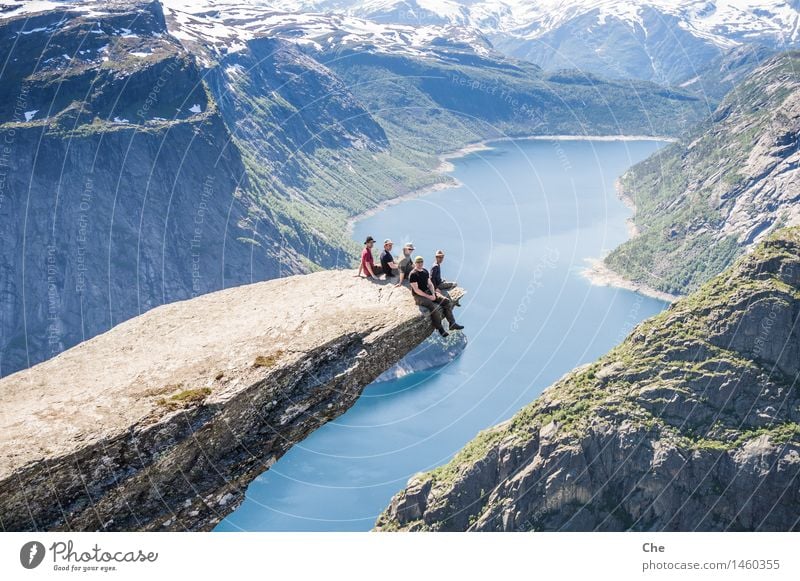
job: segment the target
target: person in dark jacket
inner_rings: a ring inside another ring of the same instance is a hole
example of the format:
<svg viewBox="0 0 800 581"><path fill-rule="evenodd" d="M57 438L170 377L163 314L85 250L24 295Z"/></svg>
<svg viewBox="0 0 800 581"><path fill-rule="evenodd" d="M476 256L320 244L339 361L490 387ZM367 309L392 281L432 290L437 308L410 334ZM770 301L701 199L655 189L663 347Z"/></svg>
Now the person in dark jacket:
<svg viewBox="0 0 800 581"><path fill-rule="evenodd" d="M380 256L380 262L382 270L385 275L387 280L390 278L399 274L399 269L398 265L394 260L392 253L393 243L389 238L384 241L384 249Z"/></svg>
<svg viewBox="0 0 800 581"><path fill-rule="evenodd" d="M444 259L445 255L442 250L438 250L435 255L435 263L432 267L430 273L431 279L436 290L448 290L457 286L457 282L451 281L443 280L441 276L441 265Z"/></svg>
<svg viewBox="0 0 800 581"><path fill-rule="evenodd" d="M442 314L448 320L450 330L460 330L465 327L456 323L452 310L453 306L450 300L434 289L428 272L424 267L424 260L420 255L414 258L414 268L409 276L409 281L416 304L429 310L433 326L443 337L447 337L448 333L442 325Z"/></svg>

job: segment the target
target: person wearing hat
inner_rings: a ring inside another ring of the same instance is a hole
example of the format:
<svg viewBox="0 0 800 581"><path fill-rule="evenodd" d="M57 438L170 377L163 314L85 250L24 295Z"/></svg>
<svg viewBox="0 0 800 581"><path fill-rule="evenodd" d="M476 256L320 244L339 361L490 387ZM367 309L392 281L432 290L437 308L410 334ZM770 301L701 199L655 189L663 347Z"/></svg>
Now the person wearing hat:
<svg viewBox="0 0 800 581"><path fill-rule="evenodd" d="M414 249L414 244L409 242L404 245L403 250L403 258L398 262L399 280L395 286L401 286L405 279L407 280L414 266L411 256Z"/></svg>
<svg viewBox="0 0 800 581"><path fill-rule="evenodd" d="M460 330L465 327L456 323L453 313L453 306L450 300L434 289L433 284L430 279L428 271L424 267L424 259L420 256L416 256L414 260L414 267L409 277L409 281L416 304L429 310L433 326L443 337L448 337L448 332L442 327L442 312L448 321L450 330Z"/></svg>
<svg viewBox="0 0 800 581"><path fill-rule="evenodd" d="M435 263L432 267L430 273L431 279L435 289L438 290L448 290L457 286L457 283L453 281L447 281L442 279L440 266L444 259L445 254L442 250L438 250L435 255Z"/></svg>
<svg viewBox="0 0 800 581"><path fill-rule="evenodd" d="M381 268L387 279L398 275L399 269L397 263L395 263L392 253L393 242L389 239L384 240L384 249L380 256L380 260Z"/></svg>
<svg viewBox="0 0 800 581"><path fill-rule="evenodd" d="M372 251L375 240L372 236L368 236L364 243L364 248L362 251L359 269L357 276L360 276L363 272L367 278L377 278L377 275L382 272L379 266L375 266Z"/></svg>

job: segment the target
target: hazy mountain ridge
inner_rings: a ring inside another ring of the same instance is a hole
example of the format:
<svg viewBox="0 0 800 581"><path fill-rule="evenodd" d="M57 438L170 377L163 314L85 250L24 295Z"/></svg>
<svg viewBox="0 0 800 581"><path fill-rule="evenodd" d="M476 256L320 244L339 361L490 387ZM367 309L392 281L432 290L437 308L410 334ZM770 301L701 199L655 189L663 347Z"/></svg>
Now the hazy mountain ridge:
<svg viewBox="0 0 800 581"><path fill-rule="evenodd" d="M548 0L533 2L522 0L375 0L363 2L354 0L289 0L266 3L286 10L346 13L385 23L466 27L482 31L497 49L508 55L528 60L548 69L575 68L614 78L634 78L676 84L699 75L706 66L738 45L761 45L777 51L790 48L800 43L800 4L793 0L768 1L764 0L693 0L685 3L668 0L638 0L631 2L608 0Z"/></svg>
<svg viewBox="0 0 800 581"><path fill-rule="evenodd" d="M711 103L718 103L745 78L755 69L776 54L776 50L760 45L752 45L748 44L735 47L714 58L707 64L697 69L695 74L679 79L675 82L679 87L693 92L705 98Z"/></svg>
<svg viewBox="0 0 800 581"><path fill-rule="evenodd" d="M177 13L215 15L230 24L241 23L251 32L268 29L280 35L293 34L308 45L319 44L315 36L333 35L352 43L353 37L370 38L375 50L412 51L443 31L451 41L455 37L487 50L486 39L503 54L531 61L548 70L575 68L612 78L633 78L678 85L701 74L705 68L738 46L762 46L771 50L784 50L800 44L800 5L794 0L695 0L680 3L669 0L637 0L629 3L612 0L552 0L533 2L522 0L203 0L165 0L168 9ZM221 41L230 33L218 23L205 29L204 37L212 36ZM185 31L173 31L181 40L192 40L191 18L185 18L183 23L189 25ZM28 9L17 2L7 4L7 13L14 14ZM60 6L64 2L37 2L41 6ZM249 39L238 30L240 41ZM309 27L317 29L309 36Z"/></svg>

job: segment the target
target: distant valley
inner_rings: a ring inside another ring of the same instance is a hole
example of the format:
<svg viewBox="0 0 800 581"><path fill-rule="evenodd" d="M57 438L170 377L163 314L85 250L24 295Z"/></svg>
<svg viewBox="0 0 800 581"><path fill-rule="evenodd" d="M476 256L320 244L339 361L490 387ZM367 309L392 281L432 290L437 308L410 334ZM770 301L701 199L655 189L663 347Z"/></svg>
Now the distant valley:
<svg viewBox="0 0 800 581"><path fill-rule="evenodd" d="M467 2L444 0L282 0L272 3L284 9L347 14L385 23L413 25L466 27L481 31L497 50L507 55L532 62L550 71L575 68L612 78L641 79L676 86L691 86L704 90L712 102L734 86L744 54L750 68L763 60L764 51L778 51L797 47L800 42L800 4L795 0L747 0L735 2L728 0L692 0L681 2L669 0L635 0L624 2L600 0L474 0ZM727 73L719 74L726 64L732 65ZM718 83L706 83L710 74Z"/></svg>

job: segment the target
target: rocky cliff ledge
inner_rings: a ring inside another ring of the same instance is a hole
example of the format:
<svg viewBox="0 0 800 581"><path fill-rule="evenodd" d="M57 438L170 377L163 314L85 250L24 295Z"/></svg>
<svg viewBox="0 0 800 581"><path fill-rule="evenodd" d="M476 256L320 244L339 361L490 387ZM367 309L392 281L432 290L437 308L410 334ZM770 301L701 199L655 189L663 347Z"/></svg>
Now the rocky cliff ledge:
<svg viewBox="0 0 800 581"><path fill-rule="evenodd" d="M349 409L365 386L432 334L429 318L413 302L409 289L353 277L353 271L328 271L237 287L153 309L46 362L0 380L2 415L0 422L0 525L5 530L201 530L210 528L242 502L246 485L310 432Z"/></svg>
<svg viewBox="0 0 800 581"><path fill-rule="evenodd" d="M509 421L481 433L447 465L414 477L378 520L377 530L646 530L749 530L800 531L800 228L780 230L699 290L636 328L622 344L597 361L567 374Z"/></svg>

